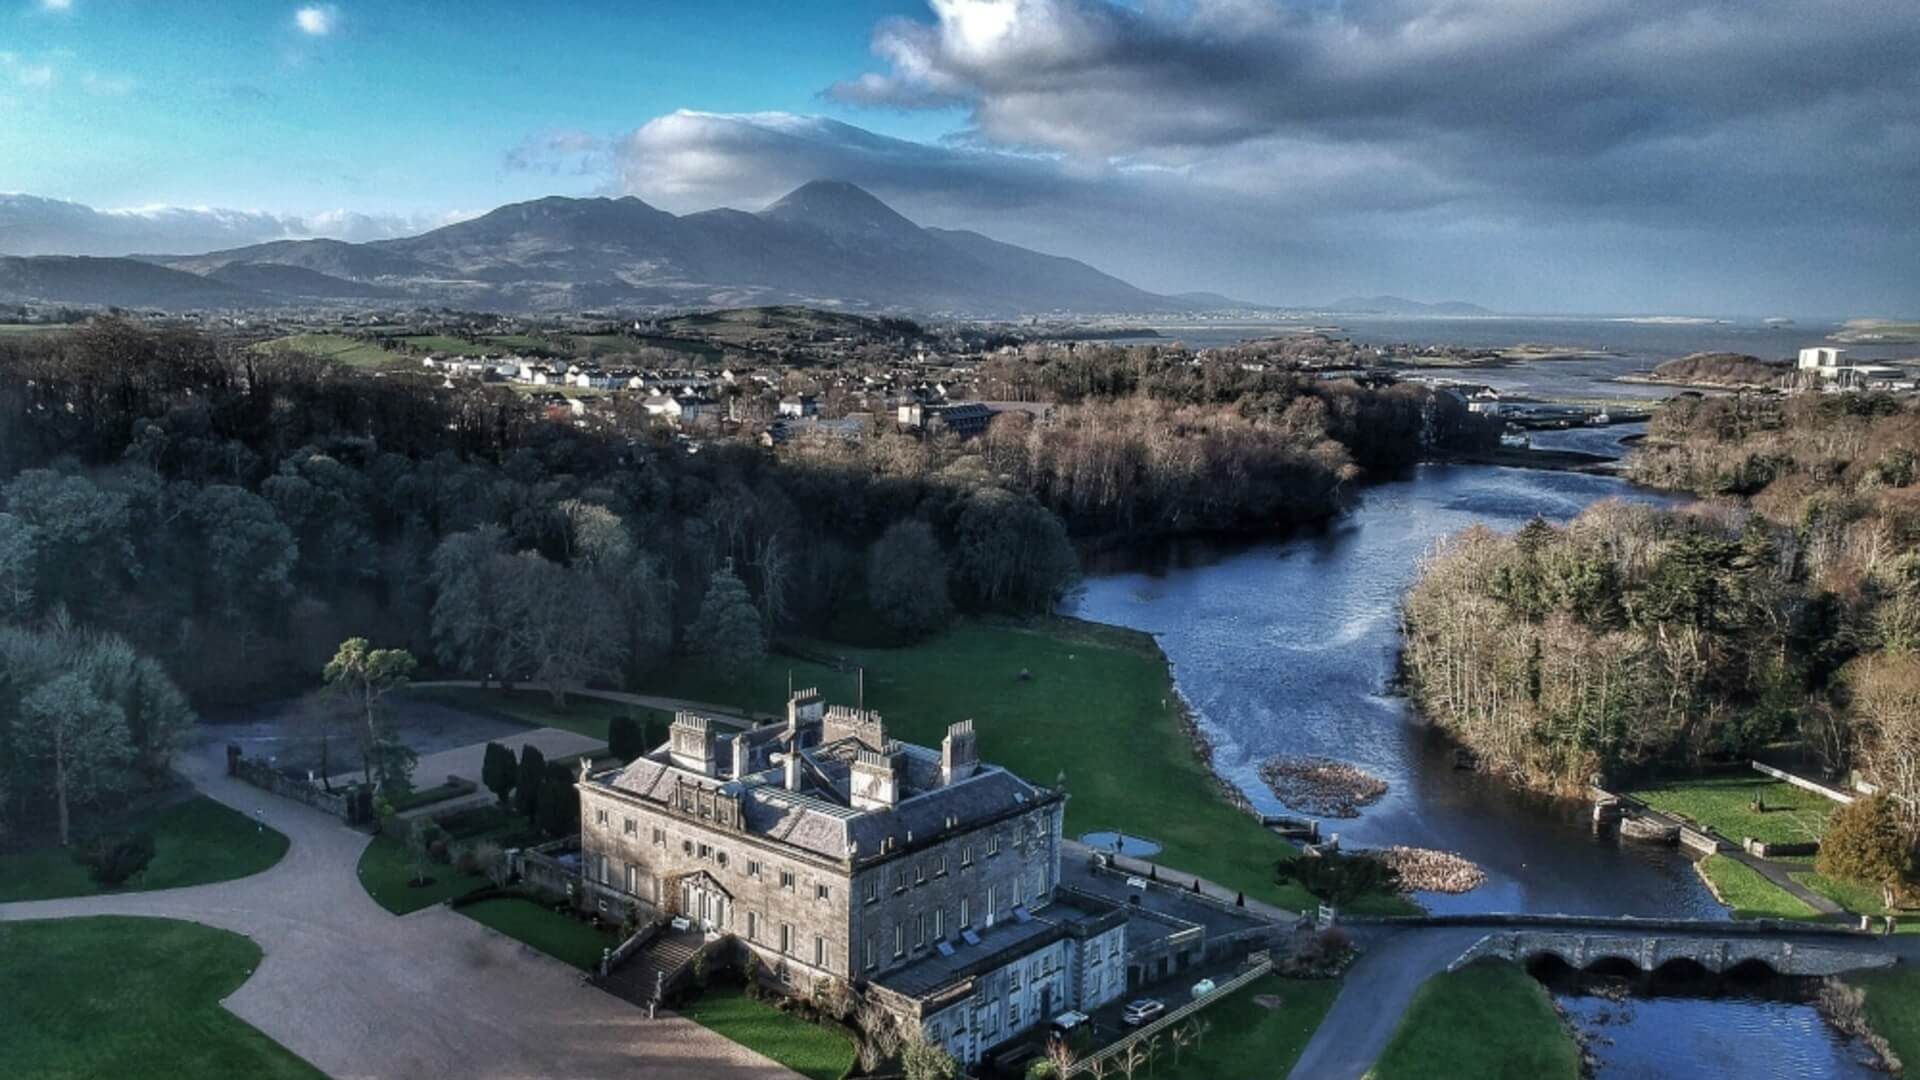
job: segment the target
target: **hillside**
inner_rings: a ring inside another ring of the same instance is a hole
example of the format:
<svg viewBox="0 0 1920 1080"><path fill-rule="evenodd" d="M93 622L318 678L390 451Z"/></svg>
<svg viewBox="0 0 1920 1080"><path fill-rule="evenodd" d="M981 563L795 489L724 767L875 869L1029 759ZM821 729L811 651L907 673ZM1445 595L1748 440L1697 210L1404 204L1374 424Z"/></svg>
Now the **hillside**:
<svg viewBox="0 0 1920 1080"><path fill-rule="evenodd" d="M1179 312L1218 306L1201 297L1166 297L1142 290L1077 260L1037 252L968 231L922 228L855 184L815 180L755 213L723 208L678 216L634 198L545 198L504 206L478 217L411 237L355 244L336 240L284 240L209 253L84 260L17 267L0 281L0 298L87 304L176 307L411 304L507 311L642 310L799 305L856 312L1001 317L1048 313Z"/></svg>

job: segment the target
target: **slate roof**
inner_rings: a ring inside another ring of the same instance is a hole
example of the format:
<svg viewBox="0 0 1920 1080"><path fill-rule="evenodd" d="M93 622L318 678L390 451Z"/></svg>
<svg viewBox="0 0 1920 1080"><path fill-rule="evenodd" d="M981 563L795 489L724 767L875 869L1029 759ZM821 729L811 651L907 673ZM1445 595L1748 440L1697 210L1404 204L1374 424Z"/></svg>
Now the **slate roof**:
<svg viewBox="0 0 1920 1080"><path fill-rule="evenodd" d="M1001 767L983 764L973 775L949 785L939 785L940 756L926 747L906 745L908 795L892 807L868 810L846 806L848 764L837 743L807 751L807 756L835 786L831 795L812 790L787 791L782 783L783 770L775 767L742 778L706 777L676 768L664 759L644 755L602 782L665 806L679 776L725 791L741 792L747 832L826 858L869 857L881 854L889 837L899 846L947 833L950 820L959 831L1042 799L1047 793ZM716 756L725 764L729 757L724 741Z"/></svg>

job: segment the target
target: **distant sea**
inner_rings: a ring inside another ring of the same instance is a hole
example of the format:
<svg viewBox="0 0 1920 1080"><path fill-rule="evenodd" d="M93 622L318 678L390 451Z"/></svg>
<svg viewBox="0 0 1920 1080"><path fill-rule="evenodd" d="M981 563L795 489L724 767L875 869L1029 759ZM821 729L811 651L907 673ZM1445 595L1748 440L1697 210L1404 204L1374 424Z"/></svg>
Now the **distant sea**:
<svg viewBox="0 0 1920 1080"><path fill-rule="evenodd" d="M1493 349L1532 344L1609 354L1591 359L1533 361L1500 368L1422 368L1421 374L1485 383L1500 389L1547 395L1595 393L1605 396L1665 398L1674 393L1673 388L1612 382L1620 375L1647 372L1661 362L1698 352L1736 352L1770 360L1791 360L1804 347L1822 344L1843 326L1839 322L1807 321L1778 327L1757 321L1671 322L1594 317L1339 317L1330 315L1296 322L1149 325L1159 337L1104 339L1113 344L1181 342L1198 349L1291 333L1309 325L1331 336L1369 345L1449 345ZM1920 359L1920 345L1846 345L1850 356L1859 360Z"/></svg>

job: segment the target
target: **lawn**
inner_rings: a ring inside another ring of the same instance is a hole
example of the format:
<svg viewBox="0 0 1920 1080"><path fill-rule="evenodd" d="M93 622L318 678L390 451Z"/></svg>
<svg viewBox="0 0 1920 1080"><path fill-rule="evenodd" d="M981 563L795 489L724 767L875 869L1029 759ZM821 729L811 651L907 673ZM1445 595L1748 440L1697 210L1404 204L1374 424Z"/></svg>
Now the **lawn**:
<svg viewBox="0 0 1920 1080"><path fill-rule="evenodd" d="M1700 871L1723 903L1732 910L1736 918L1765 918L1815 920L1820 916L1802 900L1784 890L1750 867L1724 854L1712 854L1699 864Z"/></svg>
<svg viewBox="0 0 1920 1080"><path fill-rule="evenodd" d="M807 1022L747 996L743 988L730 984L710 986L695 1002L680 1010L682 1015L813 1080L837 1080L854 1061L854 1045L842 1034L829 1028Z"/></svg>
<svg viewBox="0 0 1920 1080"><path fill-rule="evenodd" d="M1433 976L1419 989L1384 1052L1369 1076L1373 1080L1468 1078L1472 1080L1574 1078L1580 1075L1581 1055L1574 1037L1558 1015L1544 986L1510 963L1481 961L1456 971Z"/></svg>
<svg viewBox="0 0 1920 1080"><path fill-rule="evenodd" d="M1906 967L1895 969L1847 975L1845 981L1865 991L1867 1016L1873 1030L1888 1041L1895 1054L1910 1072L1920 1061L1920 973Z"/></svg>
<svg viewBox="0 0 1920 1080"><path fill-rule="evenodd" d="M1798 843L1819 841L1837 804L1827 798L1783 782L1756 774L1748 775L1680 780L1630 793L1657 809L1711 828L1735 843L1749 837L1771 843ZM1755 812L1750 805L1757 798L1764 800L1765 812Z"/></svg>
<svg viewBox="0 0 1920 1080"><path fill-rule="evenodd" d="M215 1080L222 1078L318 1080L323 1074L218 1004L251 976L263 953L253 942L238 934L174 920L98 917L0 924L0 1076L50 1078L165 1076Z"/></svg>
<svg viewBox="0 0 1920 1080"><path fill-rule="evenodd" d="M404 845L385 835L375 837L362 854L358 864L358 878L368 894L384 908L396 915L405 915L491 883L484 876L462 874L454 866L434 864L428 868L429 884L417 887L409 884L413 872Z"/></svg>
<svg viewBox="0 0 1920 1080"><path fill-rule="evenodd" d="M1148 635L1076 620L1048 619L1033 623L968 621L925 643L897 650L810 644L815 652L839 654L866 668L866 704L884 713L890 734L936 747L953 721L976 719L981 757L1049 786L1064 775L1069 794L1066 834L1117 828L1164 845L1158 860L1291 910L1305 910L1317 903L1296 885L1275 883L1274 864L1297 851L1227 802L1179 724L1180 702L1159 649ZM775 654L744 668L719 670L691 664L677 665L645 688L650 692L773 713L783 709L790 672L794 686L817 686L831 703L855 703L855 674ZM1377 898L1354 906L1359 911L1406 912L1412 906L1398 896Z"/></svg>
<svg viewBox="0 0 1920 1080"><path fill-rule="evenodd" d="M1883 902L1880 888L1829 877L1812 870L1792 872L1791 878L1813 891L1833 901L1855 915L1865 914L1878 917L1890 913ZM1891 913L1902 917L1896 928L1898 933L1920 933L1920 914L1906 909L1897 909Z"/></svg>
<svg viewBox="0 0 1920 1080"><path fill-rule="evenodd" d="M418 366L417 360L389 350L375 342L338 334L309 333L287 336L262 343L255 347L265 350L285 349L323 357L358 368L373 368L399 365Z"/></svg>
<svg viewBox="0 0 1920 1080"><path fill-rule="evenodd" d="M1211 1027L1199 1046L1183 1052L1177 1066L1165 1051L1156 1065L1156 1075L1195 1080L1220 1077L1286 1077L1339 994L1339 980L1300 980L1271 975L1258 980L1199 1014ZM1280 998L1274 1008L1255 1000L1266 995Z"/></svg>
<svg viewBox="0 0 1920 1080"><path fill-rule="evenodd" d="M494 715L531 726L559 728L602 740L607 738L609 724L613 718L625 715L671 723L673 714L661 710L573 695L564 707L556 708L545 690L524 689L507 692L466 687L429 687L404 691L417 699L439 702L472 712ZM784 698L774 706L783 706Z"/></svg>
<svg viewBox="0 0 1920 1080"><path fill-rule="evenodd" d="M583 970L595 970L605 950L619 944L617 935L599 930L524 897L492 897L455 908L459 913L546 954Z"/></svg>
<svg viewBox="0 0 1920 1080"><path fill-rule="evenodd" d="M258 873L276 864L289 847L285 835L271 829L263 829L243 814L203 796L116 823L116 828L146 830L155 836L155 856L147 868L123 887L127 890L153 890L222 881ZM0 903L95 894L102 891L65 848L45 848L0 856Z"/></svg>
<svg viewBox="0 0 1920 1080"><path fill-rule="evenodd" d="M443 335L411 335L396 339L410 347L436 353L472 356L484 354L497 355L505 351L500 347Z"/></svg>

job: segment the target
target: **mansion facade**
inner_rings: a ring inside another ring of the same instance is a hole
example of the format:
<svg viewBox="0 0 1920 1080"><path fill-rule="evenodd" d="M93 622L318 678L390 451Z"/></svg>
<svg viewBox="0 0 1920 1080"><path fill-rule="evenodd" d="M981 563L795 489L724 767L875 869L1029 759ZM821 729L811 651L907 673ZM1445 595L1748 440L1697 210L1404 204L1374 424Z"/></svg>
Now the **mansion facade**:
<svg viewBox="0 0 1920 1080"><path fill-rule="evenodd" d="M791 697L785 720L737 730L709 717L682 712L672 724L668 742L629 764L580 779L582 872L589 895L657 915L682 916L755 952L770 975L797 994L823 980L844 979L964 1063L1069 1009L1089 1010L1120 996L1126 985L1126 912L1087 902L1059 886L1065 795L979 760L972 720L950 726L938 749L892 740L877 712L825 705L815 690Z"/></svg>

